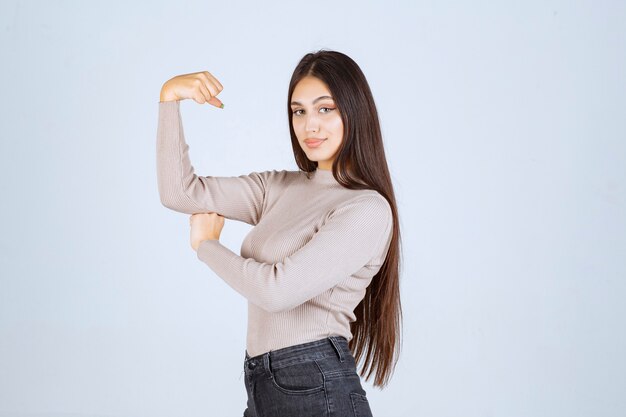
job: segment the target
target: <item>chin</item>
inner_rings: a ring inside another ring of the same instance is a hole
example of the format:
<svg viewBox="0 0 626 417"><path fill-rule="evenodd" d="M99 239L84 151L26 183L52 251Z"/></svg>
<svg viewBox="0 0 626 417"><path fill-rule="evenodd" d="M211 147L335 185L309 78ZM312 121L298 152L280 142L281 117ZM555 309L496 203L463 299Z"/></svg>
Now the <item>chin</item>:
<svg viewBox="0 0 626 417"><path fill-rule="evenodd" d="M330 158L324 157L311 157L307 155L308 159L313 162L317 162L317 163L325 161L329 159Z"/></svg>

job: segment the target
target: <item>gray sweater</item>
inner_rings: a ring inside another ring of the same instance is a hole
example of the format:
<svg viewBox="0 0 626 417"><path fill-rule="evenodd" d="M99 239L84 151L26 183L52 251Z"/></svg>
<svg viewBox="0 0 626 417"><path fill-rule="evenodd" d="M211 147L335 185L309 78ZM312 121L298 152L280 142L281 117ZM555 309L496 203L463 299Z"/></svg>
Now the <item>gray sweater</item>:
<svg viewBox="0 0 626 417"><path fill-rule="evenodd" d="M250 356L335 335L340 335L351 341L350 322L355 320L354 309L364 297L366 288L385 260L392 235L392 213L387 200L375 190L351 190L341 186L334 178L330 170L317 169L308 177L304 171L272 170L237 176L197 176L190 161L180 113L180 101L159 102L157 141L157 168L158 188L162 205L185 214L215 212L228 219L241 221L254 226L243 240L239 256L217 240L201 241L196 256L230 286L248 300L248 321L246 349Z"/></svg>

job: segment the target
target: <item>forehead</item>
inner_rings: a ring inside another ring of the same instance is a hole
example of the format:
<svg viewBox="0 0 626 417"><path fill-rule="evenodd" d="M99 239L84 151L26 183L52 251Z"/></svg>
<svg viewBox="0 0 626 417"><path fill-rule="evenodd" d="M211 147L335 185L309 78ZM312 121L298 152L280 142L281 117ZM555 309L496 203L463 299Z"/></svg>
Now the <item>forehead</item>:
<svg viewBox="0 0 626 417"><path fill-rule="evenodd" d="M300 80L295 87L292 96L292 103L301 104L308 104L321 97L324 97L332 99L332 95L326 84L321 80L315 77L307 76Z"/></svg>

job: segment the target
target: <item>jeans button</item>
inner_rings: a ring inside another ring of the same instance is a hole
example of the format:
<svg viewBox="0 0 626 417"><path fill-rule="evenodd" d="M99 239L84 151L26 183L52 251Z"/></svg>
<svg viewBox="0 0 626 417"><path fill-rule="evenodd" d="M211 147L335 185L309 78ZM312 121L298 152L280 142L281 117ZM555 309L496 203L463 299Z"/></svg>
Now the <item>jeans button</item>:
<svg viewBox="0 0 626 417"><path fill-rule="evenodd" d="M253 369L254 368L256 364L253 362L249 362L248 364L248 368L251 369Z"/></svg>

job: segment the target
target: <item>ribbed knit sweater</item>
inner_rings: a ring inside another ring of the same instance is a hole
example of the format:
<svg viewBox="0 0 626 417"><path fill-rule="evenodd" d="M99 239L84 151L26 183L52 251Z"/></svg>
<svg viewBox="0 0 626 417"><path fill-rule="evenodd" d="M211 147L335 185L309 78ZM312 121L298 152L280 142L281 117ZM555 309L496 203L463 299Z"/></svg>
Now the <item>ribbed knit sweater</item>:
<svg viewBox="0 0 626 417"><path fill-rule="evenodd" d="M243 241L238 255L217 240L203 240L197 250L197 257L231 287L248 300L248 319L246 349L250 356L335 335L340 335L351 341L350 323L355 320L354 309L364 297L366 289L386 258L392 235L392 214L388 201L375 190L351 190L340 185L329 170L317 169L308 175L305 171L271 170L236 176L197 176L189 158L189 147L185 140L180 112L180 101L159 102L157 138L157 175L160 198L163 205L175 211L188 214L214 212L228 219L241 221L253 226Z"/></svg>

